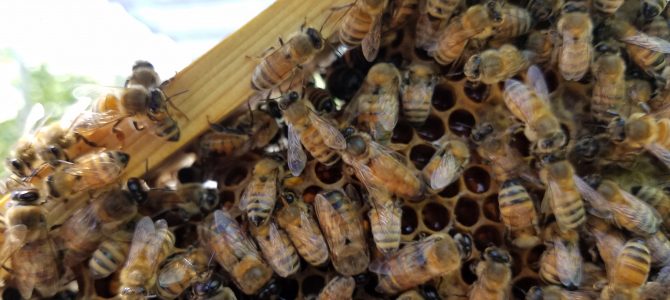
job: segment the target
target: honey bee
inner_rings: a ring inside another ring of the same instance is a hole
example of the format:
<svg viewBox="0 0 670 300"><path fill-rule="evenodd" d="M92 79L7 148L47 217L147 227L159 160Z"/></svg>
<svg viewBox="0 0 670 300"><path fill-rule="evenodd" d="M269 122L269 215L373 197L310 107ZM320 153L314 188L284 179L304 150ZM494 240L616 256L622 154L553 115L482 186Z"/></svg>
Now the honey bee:
<svg viewBox="0 0 670 300"><path fill-rule="evenodd" d="M644 104L648 104L652 109L656 109L652 100L652 96L653 92L650 82L646 80L638 79L631 79L626 81L626 88L628 100L628 109L624 109L622 113L626 116L630 116L632 113L641 112L643 111L639 110L635 110Z"/></svg>
<svg viewBox="0 0 670 300"><path fill-rule="evenodd" d="M107 277L118 270L126 260L133 236L133 227L135 226L135 222L130 222L125 225L123 229L112 233L107 239L103 241L93 253L88 263L90 273L93 279L99 279Z"/></svg>
<svg viewBox="0 0 670 300"><path fill-rule="evenodd" d="M636 197L652 206L661 216L666 216L670 215L670 197L660 188L648 185L643 185L639 186L633 186L631 189L632 194ZM663 223L666 228L670 228L670 221L667 217L663 218Z"/></svg>
<svg viewBox="0 0 670 300"><path fill-rule="evenodd" d="M437 146L437 150L424 168L422 172L425 180L430 183L430 188L436 191L440 190L457 180L462 174L466 166L470 161L470 152L466 143L456 139L449 139L446 137L435 142L434 145Z"/></svg>
<svg viewBox="0 0 670 300"><path fill-rule="evenodd" d="M594 8L599 11L605 14L613 15L623 4L625 0L597 0L593 2L593 4Z"/></svg>
<svg viewBox="0 0 670 300"><path fill-rule="evenodd" d="M628 241L620 251L618 255L615 263L612 269L608 269L609 284L602 290L601 299L620 299L620 297L625 297L633 299L637 298L641 286L646 282L651 266L651 257L650 252L642 239L634 239Z"/></svg>
<svg viewBox="0 0 670 300"><path fill-rule="evenodd" d="M512 271L511 270L512 258L506 250L495 247L490 247L485 250L483 257L484 260L478 263L476 268L477 280L472 286L469 295L469 299L477 300L490 299L508 299Z"/></svg>
<svg viewBox="0 0 670 300"><path fill-rule="evenodd" d="M14 232L16 238L24 237L15 242L8 234L6 240L15 243L7 245L13 248L20 246L18 250L7 253L3 252L2 255L10 255L12 269L13 285L20 293L24 299L30 299L35 289L41 297L50 297L58 293L61 273L56 246L48 235L48 225L46 221L46 213L40 205L41 195L36 189L24 187L23 189L12 191L10 205L5 216L6 226Z"/></svg>
<svg viewBox="0 0 670 300"><path fill-rule="evenodd" d="M586 5L582 3L574 1L568 1L563 5L560 17L557 24L557 29L562 39L562 43L559 49L558 63L558 67L564 79L574 81L578 81L585 75L589 68L592 57L592 36L593 26Z"/></svg>
<svg viewBox="0 0 670 300"><path fill-rule="evenodd" d="M649 249L651 254L651 263L653 267L664 267L670 265L670 242L667 237L663 232L659 230L654 234L650 236L645 239L645 243Z"/></svg>
<svg viewBox="0 0 670 300"><path fill-rule="evenodd" d="M605 263L608 270L613 268L616 262L617 256L619 252L623 247L626 241L623 235L620 231L613 228L606 222L599 218L589 218L587 222L589 232L594 239L600 256Z"/></svg>
<svg viewBox="0 0 670 300"><path fill-rule="evenodd" d="M206 276L209 258L206 252L200 248L194 248L171 258L162 266L158 272L156 287L159 295L164 299L175 299L187 289L190 285Z"/></svg>
<svg viewBox="0 0 670 300"><path fill-rule="evenodd" d="M429 49L429 54L434 57L439 64L443 65L447 65L457 60L462 54L469 40L474 38L479 39L484 39L490 37L494 32L494 28L503 22L501 2L496 0L489 0L484 4L480 4L469 7L466 11L452 20L442 32L439 36L436 44Z"/></svg>
<svg viewBox="0 0 670 300"><path fill-rule="evenodd" d="M606 24L613 32L616 38L625 43L628 54L632 61L649 75L666 84L668 79L663 77L664 70L668 65L667 59L665 55L670 52L670 44L666 40L641 32L635 26L622 19L618 18L615 20L607 20Z"/></svg>
<svg viewBox="0 0 670 300"><path fill-rule="evenodd" d="M195 282L192 287L191 297L186 299L197 300L237 300L235 293L228 287L223 286L223 279L215 273L210 272L210 276L205 280Z"/></svg>
<svg viewBox="0 0 670 300"><path fill-rule="evenodd" d="M490 49L474 55L469 58L466 62L463 71L467 79L474 82L482 82L486 84L494 84L512 77L529 66L529 61L526 53L520 51L514 46L510 44L505 44L497 49Z"/></svg>
<svg viewBox="0 0 670 300"><path fill-rule="evenodd" d="M517 119L521 120L525 125L524 133L529 141L533 142L535 151L545 154L555 152L563 147L567 143L567 138L560 126L558 119L551 110L549 94L546 83L541 71L537 66L533 65L528 70L527 76L533 89L532 91L524 84L514 79L506 79L503 97L507 107Z"/></svg>
<svg viewBox="0 0 670 300"><path fill-rule="evenodd" d="M440 31L447 23L451 17L462 4L462 0L427 0L421 10L416 26L415 47L420 48L425 48L435 43L435 40Z"/></svg>
<svg viewBox="0 0 670 300"><path fill-rule="evenodd" d="M65 266L72 267L89 257L98 247L102 241L105 232L112 232L133 218L137 212L137 203L131 199L121 190L117 188L112 188L96 198L92 199L92 203L85 207L76 211L72 216L65 221L59 229L58 239L66 251L63 260Z"/></svg>
<svg viewBox="0 0 670 300"><path fill-rule="evenodd" d="M314 87L305 87L304 91L304 95L305 99L309 100L318 114L328 116L333 116L337 111L336 104L333 97L328 90L320 88Z"/></svg>
<svg viewBox="0 0 670 300"><path fill-rule="evenodd" d="M260 91L270 90L285 81L303 65L309 63L317 53L321 51L324 47L324 42L320 32L313 28L306 28L303 26L300 31L295 34L285 43L280 39L280 48L274 50L262 58L261 62L256 67L252 75L251 85L255 90Z"/></svg>
<svg viewBox="0 0 670 300"><path fill-rule="evenodd" d="M250 150L263 148L269 143L279 130L276 120L268 113L262 110L253 110L250 116L245 115L237 120L235 127L227 127L216 124L210 124L211 131L204 134L199 143L199 152L204 157L214 154L219 154L228 157L239 157Z"/></svg>
<svg viewBox="0 0 670 300"><path fill-rule="evenodd" d="M644 25L643 30L646 34L655 37L665 40L670 39L670 27L665 18L661 17L662 16L657 16L652 19L648 23Z"/></svg>
<svg viewBox="0 0 670 300"><path fill-rule="evenodd" d="M176 211L184 221L189 221L192 217L197 216L213 211L215 207L219 204L218 190L216 186L210 185L211 181L203 183L197 182L183 183L178 185L176 190L168 189L147 189L143 191L142 202L139 211L144 215L156 216L168 211Z"/></svg>
<svg viewBox="0 0 670 300"><path fill-rule="evenodd" d="M385 190L400 197L415 200L419 200L423 198L426 191L426 187L422 180L405 164L396 159L392 154L391 150L375 142L366 133L356 133L346 138L347 146L342 155L344 162L353 167L357 178L363 182L368 189L378 189Z"/></svg>
<svg viewBox="0 0 670 300"><path fill-rule="evenodd" d="M251 180L245 189L239 204L240 209L246 212L249 220L254 224L258 226L267 222L274 209L277 197L279 180L283 169L282 165L276 160L270 158L266 158L257 162L253 171Z"/></svg>
<svg viewBox="0 0 670 300"><path fill-rule="evenodd" d="M252 226L251 231L256 240L265 259L276 273L282 277L287 277L297 272L300 268L300 258L286 233L278 228L274 222L270 222L257 226Z"/></svg>
<svg viewBox="0 0 670 300"><path fill-rule="evenodd" d="M648 236L657 232L662 219L656 210L648 204L644 202L620 188L615 182L608 180L603 180L598 187L598 191L606 200L608 206L605 208L611 212L611 216L618 226L639 235Z"/></svg>
<svg viewBox="0 0 670 300"><path fill-rule="evenodd" d="M296 92L293 91L283 96L279 105L288 126L288 145L287 156L289 169L294 176L299 176L302 172L306 164L307 158L302 147L304 146L316 160L325 165L329 166L335 163L339 160L339 156L335 150L342 150L347 146L344 138L337 128L327 120L315 113L311 103L303 98Z"/></svg>
<svg viewBox="0 0 670 300"><path fill-rule="evenodd" d="M547 230L549 233L549 248L545 250L540 259L540 268L539 275L546 283L557 285L562 285L571 291L576 289L581 285L583 260L579 247L579 234L573 230L562 231L554 226L550 226Z"/></svg>
<svg viewBox="0 0 670 300"><path fill-rule="evenodd" d="M604 42L596 45L596 56L592 66L592 73L595 78L595 83L593 89L591 108L592 114L595 119L601 121L608 122L615 116L610 112L620 112L626 101L626 85L624 76L626 69L625 62L620 55L617 47L610 43Z"/></svg>
<svg viewBox="0 0 670 300"><path fill-rule="evenodd" d="M354 278L350 276L343 277L341 276L336 276L328 282L328 283L319 294L317 298L319 300L344 300L351 299L356 285Z"/></svg>
<svg viewBox="0 0 670 300"><path fill-rule="evenodd" d="M494 38L497 40L506 40L524 35L530 31L532 22L532 16L528 10L511 4L506 3L501 9L502 21L499 25L496 26Z"/></svg>
<svg viewBox="0 0 670 300"><path fill-rule="evenodd" d="M561 231L566 231L574 229L582 225L586 219L584 205L580 191L575 179L577 178L573 166L566 160L560 160L558 161L545 163L540 173L540 176L547 187L542 205L542 212L552 211L556 218L557 224Z"/></svg>
<svg viewBox="0 0 670 300"><path fill-rule="evenodd" d="M436 83L438 78L434 69L429 65L418 63L412 63L403 73L402 78L402 82L400 86L402 103L402 112L408 122L418 125L424 124L430 113L431 105L431 101Z"/></svg>
<svg viewBox="0 0 670 300"><path fill-rule="evenodd" d="M82 140L92 147L97 147L97 145L89 141L83 136L77 133L77 128L65 128L58 122L54 122L42 128L36 132L34 145L38 158L42 161L52 166L56 166L60 164L61 161L69 161L73 159L66 150L77 143Z"/></svg>
<svg viewBox="0 0 670 300"><path fill-rule="evenodd" d="M527 6L534 19L535 18L539 21L545 21L550 19L556 16L560 12L562 7L564 3L564 0L530 0Z"/></svg>
<svg viewBox="0 0 670 300"><path fill-rule="evenodd" d="M379 51L381 38L382 20L382 16L385 9L388 4L388 0L361 0L355 2L343 18L339 28L338 34L340 42L347 47L352 48L361 45L364 57L370 62L374 61Z"/></svg>
<svg viewBox="0 0 670 300"><path fill-rule="evenodd" d="M390 2L392 14L390 20L389 28L397 28L401 27L407 23L407 22L416 11L419 5L419 0L398 0L396 1L392 1Z"/></svg>
<svg viewBox="0 0 670 300"><path fill-rule="evenodd" d="M500 215L503 222L513 238L512 242L515 246L526 249L531 248L538 244L540 240L538 236L538 216L532 199L524 187L518 179L508 179L502 183L498 196Z"/></svg>
<svg viewBox="0 0 670 300"><path fill-rule="evenodd" d="M377 63L369 71L362 86L352 101L347 107L344 113L347 124L351 124L355 117L359 127L370 134L375 140L381 143L385 143L389 141L398 120L400 100L398 98L400 88L401 76L399 71L394 65L387 63Z"/></svg>
<svg viewBox="0 0 670 300"><path fill-rule="evenodd" d="M546 30L535 30L531 31L527 38L526 45L525 49L531 53L532 57L532 63L541 65L545 64L551 60L554 52L554 42L558 39L553 32L545 29Z"/></svg>
<svg viewBox="0 0 670 300"><path fill-rule="evenodd" d="M576 300L587 300L596 299L598 295L593 295L593 293L586 291L572 291L566 290L558 286L552 285L546 286L534 286L530 288L526 295L526 300L567 300L571 299Z"/></svg>
<svg viewBox="0 0 670 300"><path fill-rule="evenodd" d="M228 272L235 283L245 294L254 294L266 284L272 277L272 270L261 257L254 243L246 234L237 222L228 212L221 210L215 210L213 213L213 222L210 227L199 227L199 236L201 240L213 254L214 258L225 271Z"/></svg>
<svg viewBox="0 0 670 300"><path fill-rule="evenodd" d="M451 273L451 272L460 268L462 251L460 247L455 240L446 234L441 232L434 234L423 240L408 244L388 257L381 260L374 261L370 266L370 271L378 274L379 280L377 287L377 291L388 294L394 294L406 290L424 283L433 278Z"/></svg>
<svg viewBox="0 0 670 300"><path fill-rule="evenodd" d="M5 161L6 168L20 178L25 178L29 176L33 173L33 169L37 167L37 163L39 162L35 148L31 137L21 137L13 147L9 156Z"/></svg>
<svg viewBox="0 0 670 300"><path fill-rule="evenodd" d="M155 285L157 274L159 264L170 255L174 248L175 237L167 226L167 222L163 219L152 222L149 217L143 217L137 222L126 262L120 273L120 279L119 296L123 299L143 299L150 294Z"/></svg>
<svg viewBox="0 0 670 300"><path fill-rule="evenodd" d="M95 189L117 181L129 162L130 157L127 153L119 151L102 151L104 152L90 153L82 156L77 159L71 164L61 166L48 176L44 183L49 195L55 198L65 197L88 189Z"/></svg>
<svg viewBox="0 0 670 300"><path fill-rule="evenodd" d="M159 76L155 70L153 65L147 61L137 60L132 67L132 74L126 80L124 86L135 84L144 86L148 89L154 88L158 88L161 82Z"/></svg>
<svg viewBox="0 0 670 300"><path fill-rule="evenodd" d="M369 194L372 206L368 212L373 239L378 250L384 254L388 254L398 249L400 245L401 231L401 217L402 211L399 205L395 202L389 194L381 191L374 190Z"/></svg>
<svg viewBox="0 0 670 300"><path fill-rule="evenodd" d="M320 266L327 262L329 255L328 247L324 238L318 225L310 213L307 206L303 201L299 200L295 194L291 193L284 193L283 199L284 205L277 213L277 223L284 229L295 246L299 254L310 264L314 266Z"/></svg>
<svg viewBox="0 0 670 300"><path fill-rule="evenodd" d="M365 236L362 227L362 221L356 209L355 205L349 197L339 190L321 192L316 195L314 205L316 215L330 250L332 264L339 274L350 276L364 272L368 266L369 262L369 255Z"/></svg>
<svg viewBox="0 0 670 300"><path fill-rule="evenodd" d="M613 150L610 156L615 160L625 161L625 158L636 158L640 150L647 150L667 166L670 166L670 154L668 149L670 138L666 135L670 126L670 119L664 118L657 119L654 115L642 113L634 113L627 119L620 117L614 118L608 126L608 132L610 139L616 146Z"/></svg>
<svg viewBox="0 0 670 300"><path fill-rule="evenodd" d="M642 3L642 15L647 19L651 19L661 14L665 9L669 1L665 0L643 0Z"/></svg>
<svg viewBox="0 0 670 300"><path fill-rule="evenodd" d="M509 142L509 135L507 132L494 134L495 129L491 123L482 123L473 130L471 134L471 140L478 145L477 150L478 154L491 166L494 176L498 182L503 182L509 179L522 178L530 182L536 182L535 176L530 173L530 169L528 165L521 154L518 150L510 146Z"/></svg>

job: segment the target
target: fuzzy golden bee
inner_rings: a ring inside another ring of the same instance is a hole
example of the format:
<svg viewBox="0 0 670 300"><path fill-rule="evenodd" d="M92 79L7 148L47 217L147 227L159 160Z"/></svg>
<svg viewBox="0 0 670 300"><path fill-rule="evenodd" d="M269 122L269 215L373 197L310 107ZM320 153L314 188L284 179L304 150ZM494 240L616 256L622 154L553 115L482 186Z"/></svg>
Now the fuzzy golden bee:
<svg viewBox="0 0 670 300"><path fill-rule="evenodd" d="M307 161L307 157L303 149L303 145L310 154L323 164L328 165L332 165L338 161L339 157L336 150L341 150L345 148L346 144L344 137L330 121L318 115L314 110L310 102L306 100L296 92L292 91L284 95L279 105L288 126L288 139L287 160L289 169L295 177L301 174Z"/></svg>
<svg viewBox="0 0 670 300"><path fill-rule="evenodd" d="M239 205L240 209L246 212L248 219L254 224L258 226L267 222L274 209L278 194L278 187L283 168L281 164L275 160L270 158L259 160L254 167L251 181L247 186L241 199Z"/></svg>
<svg viewBox="0 0 670 300"><path fill-rule="evenodd" d="M547 188L544 199L542 203L542 211L547 212L551 211L556 218L559 228L563 231L572 230L584 224L586 217L586 213L580 190L576 182L575 170L569 161L563 160L546 163L541 171L540 175Z"/></svg>
<svg viewBox="0 0 670 300"><path fill-rule="evenodd" d="M118 230L102 241L98 247L91 256L88 263L90 274L94 279L100 279L108 277L122 266L126 260L130 247L132 241L135 222L129 222L122 230Z"/></svg>
<svg viewBox="0 0 670 300"><path fill-rule="evenodd" d="M274 138L279 130L277 123L273 117L267 112L263 110L254 110L248 115L244 115L237 119L233 127L222 126L218 124L210 124L211 130L202 136L199 143L199 154L204 157L208 158L214 155L222 155L225 157L239 157L250 150L264 148Z"/></svg>
<svg viewBox="0 0 670 300"><path fill-rule="evenodd" d="M551 61L553 54L555 50L554 45L557 38L556 34L549 30L534 30L529 33L528 37L526 42L525 49L531 53L532 57L532 63L535 64L543 65Z"/></svg>
<svg viewBox="0 0 670 300"><path fill-rule="evenodd" d="M379 282L376 289L380 292L390 294L394 294L416 286L425 282L435 277L445 275L455 270L459 269L461 262L460 258L462 253L456 241L451 237L443 233L435 233L426 239L406 245L389 257L375 261L370 266L370 270L379 275Z"/></svg>
<svg viewBox="0 0 670 300"><path fill-rule="evenodd" d="M431 101L436 83L437 83L437 77L434 68L429 65L421 63L413 63L403 72L401 86L400 84L402 111L403 115L408 122L418 125L424 124L430 113L431 105Z"/></svg>
<svg viewBox="0 0 670 300"><path fill-rule="evenodd" d="M587 225L590 234L594 239L599 254L608 269L612 269L616 262L617 256L619 252L623 247L626 241L622 233L618 230L612 227L605 221L599 218L589 218Z"/></svg>
<svg viewBox="0 0 670 300"><path fill-rule="evenodd" d="M171 189L149 189L142 191L143 195L139 197L141 203L139 210L143 215L156 216L169 211L176 212L185 222L194 217L204 215L212 211L219 203L219 197L217 189L214 182L210 181L204 183L196 182L182 183L177 186L175 190Z"/></svg>
<svg viewBox="0 0 670 300"><path fill-rule="evenodd" d="M171 254L174 249L175 238L171 231L168 229L166 221L162 219L154 222L148 217L144 217L137 222L126 262L121 270L119 279L120 283L118 294L123 299L143 299L147 296L152 293L155 285L159 264Z"/></svg>
<svg viewBox="0 0 670 300"><path fill-rule="evenodd" d="M630 58L638 67L646 72L650 76L666 84L667 84L667 78L664 78L664 72L668 64L666 54L670 52L670 43L667 41L640 31L632 24L625 20L619 18L606 21L608 27L616 38L625 43L627 52Z"/></svg>
<svg viewBox="0 0 670 300"><path fill-rule="evenodd" d="M653 186L649 185L636 185L631 188L631 193L636 197L652 206L659 214L662 217L665 228L670 228L670 220L666 217L670 215L670 196L667 195L664 190L658 187Z"/></svg>
<svg viewBox="0 0 670 300"><path fill-rule="evenodd" d="M377 63L369 71L363 84L354 98L345 111L344 115L346 124L352 124L354 119L360 129L370 134L376 142L385 144L390 140L392 132L398 121L398 117L400 113L400 100L398 96L400 88L401 78L400 72L393 64L385 63Z"/></svg>
<svg viewBox="0 0 670 300"><path fill-rule="evenodd" d="M199 237L201 241L209 250L213 254L214 258L223 269L229 273L234 283L246 294L253 294L260 290L271 278L273 273L271 268L267 264L260 255L256 246L253 242L242 229L235 219L226 211L219 210L215 210L209 225L199 227Z"/></svg>
<svg viewBox="0 0 670 300"><path fill-rule="evenodd" d="M277 222L286 232L299 254L311 265L318 266L325 264L328 260L329 256L329 250L323 235L318 225L310 213L307 205L294 194L285 192L282 197L284 205L277 213Z"/></svg>
<svg viewBox="0 0 670 300"><path fill-rule="evenodd" d="M469 293L469 299L477 300L490 299L507 299L510 289L512 256L506 250L495 247L489 247L484 251L483 260L478 263L476 268L477 280L473 285Z"/></svg>
<svg viewBox="0 0 670 300"><path fill-rule="evenodd" d="M205 276L208 270L208 264L209 258L207 254L203 249L196 248L194 249L189 249L185 252L177 255L169 259L158 271L156 286L158 293L163 299L173 299L178 297L183 292L193 283Z"/></svg>
<svg viewBox="0 0 670 300"><path fill-rule="evenodd" d="M501 10L502 21L495 29L494 39L498 41L504 41L524 35L530 31L532 23L532 17L530 13L527 9L506 3Z"/></svg>
<svg viewBox="0 0 670 300"><path fill-rule="evenodd" d="M260 63L254 69L251 80L251 86L258 91L264 91L272 89L291 77L302 65L306 64L312 60L314 56L324 48L324 42L320 32L313 28L308 28L302 27L299 32L295 33L287 42L280 41L281 46L262 58Z"/></svg>
<svg viewBox="0 0 670 300"><path fill-rule="evenodd" d="M634 298L638 296L640 287L646 282L651 266L651 256L648 248L642 239L634 239L627 241L617 256L616 262L611 269L608 269L609 284L602 290L601 299L617 299L622 296Z"/></svg>
<svg viewBox="0 0 670 300"><path fill-rule="evenodd" d="M344 45L351 48L360 45L367 61L373 61L376 57L379 51L381 38L382 22L382 15L388 4L389 0L362 0L354 2L342 20L338 30L339 41Z"/></svg>
<svg viewBox="0 0 670 300"><path fill-rule="evenodd" d="M359 180L363 181L368 189L381 189L397 195L403 198L408 198L414 200L419 200L423 198L427 188L414 171L394 157L391 150L375 142L366 133L355 133L347 138L347 146L342 155L344 162L353 167Z"/></svg>
<svg viewBox="0 0 670 300"><path fill-rule="evenodd" d="M337 276L330 280L319 294L317 298L319 300L341 300L352 299L353 292L356 286L354 278L349 276L345 277Z"/></svg>
<svg viewBox="0 0 670 300"><path fill-rule="evenodd" d="M655 17L662 13L667 5L669 1L665 0L643 0L642 3L641 12L643 16L647 19L650 19Z"/></svg>
<svg viewBox="0 0 670 300"><path fill-rule="evenodd" d="M44 181L45 189L51 197L57 198L66 196L80 192L85 190L99 188L111 183L116 182L128 164L130 157L127 153L120 151L104 151L102 152L92 153L81 156L71 164L63 165L58 168Z"/></svg>
<svg viewBox="0 0 670 300"><path fill-rule="evenodd" d="M439 33L447 24L450 19L464 2L461 0L427 0L421 10L417 23L416 28L415 47L420 48L428 48L434 44Z"/></svg>
<svg viewBox="0 0 670 300"><path fill-rule="evenodd" d="M373 239L378 250L385 254L391 253L399 248L401 237L401 218L402 210L396 201L387 193L380 191L374 190L368 195L372 204L368 214Z"/></svg>
<svg viewBox="0 0 670 300"><path fill-rule="evenodd" d="M286 234L283 230L279 229L275 222L272 221L265 224L251 227L251 231L256 240L263 255L268 263L277 274L282 277L287 277L297 272L300 268L300 258L295 248Z"/></svg>
<svg viewBox="0 0 670 300"><path fill-rule="evenodd" d="M603 180L598 187L598 191L606 200L607 205L604 209L609 210L611 216L620 227L639 235L644 236L648 236L657 232L662 221L661 217L655 209L648 204L620 188L615 182L608 180Z"/></svg>
<svg viewBox="0 0 670 300"><path fill-rule="evenodd" d="M540 276L545 282L556 285L562 285L570 290L574 290L580 286L582 278L583 259L579 249L579 233L573 230L561 231L555 226L551 226L547 229L549 237L546 239L549 243L549 249L545 250L540 260Z"/></svg>
<svg viewBox="0 0 670 300"><path fill-rule="evenodd" d="M592 44L592 35L593 25L590 18L587 7L583 3L575 1L568 1L563 6L561 10L561 16L558 21L557 25L557 29L561 37L562 43L559 49L558 62L558 67L564 79L576 81L580 80L586 73L589 69L593 53Z"/></svg>
<svg viewBox="0 0 670 300"><path fill-rule="evenodd" d="M437 151L433 155L424 168L422 172L425 181L430 183L431 189L435 191L440 190L456 181L462 174L466 166L470 161L470 152L467 145L462 141L456 139L448 138L444 138L433 143L437 147Z"/></svg>
<svg viewBox="0 0 670 300"><path fill-rule="evenodd" d="M608 122L614 117L614 113L619 113L626 102L626 94L625 73L626 69L625 62L619 53L618 48L610 43L601 43L595 46L596 53L592 68L592 73L595 78L595 82L592 95L591 112L595 119L604 122Z"/></svg>
<svg viewBox="0 0 670 300"><path fill-rule="evenodd" d="M317 218L330 251L330 258L335 269L342 275L351 276L364 272L367 268L370 260L365 236L363 231L361 218L357 211L357 207L348 196L338 189L333 191L323 192L316 195L314 206Z"/></svg>
<svg viewBox="0 0 670 300"><path fill-rule="evenodd" d="M540 21L545 21L560 14L561 9L564 3L564 0L531 0L528 4L528 9L533 17Z"/></svg>
<svg viewBox="0 0 670 300"><path fill-rule="evenodd" d="M522 248L531 248L540 243L538 235L538 222L539 220L533 200L519 179L508 179L502 183L498 196L498 200L501 219L510 233L512 238L512 243L516 246Z"/></svg>
<svg viewBox="0 0 670 300"><path fill-rule="evenodd" d="M528 54L521 51L511 44L505 44L497 49L490 49L474 55L466 61L463 72L470 81L477 82L481 81L486 84L494 84L505 80L514 76L530 65L528 58Z"/></svg>

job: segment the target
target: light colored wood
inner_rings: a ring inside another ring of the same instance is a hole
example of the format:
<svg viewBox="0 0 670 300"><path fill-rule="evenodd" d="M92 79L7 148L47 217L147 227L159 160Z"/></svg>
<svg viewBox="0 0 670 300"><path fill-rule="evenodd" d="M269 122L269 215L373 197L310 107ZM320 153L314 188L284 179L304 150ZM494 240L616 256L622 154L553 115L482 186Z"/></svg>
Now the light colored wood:
<svg viewBox="0 0 670 300"><path fill-rule="evenodd" d="M186 68L175 75L164 90L168 96L187 91L173 100L177 107L187 115L190 120L178 120L181 131L180 140L176 143L164 141L149 134L133 132L127 136L124 149L132 155L125 177L139 176L155 166L208 129L207 117L212 121L220 120L242 104L255 93L250 84L252 72L259 59L250 58L260 56L270 47L279 47L278 37L286 39L299 30L304 21L308 26L319 28L331 12L331 8L348 4L352 0L310 0L279 0L272 5L251 21L210 50ZM330 36L339 18L347 9L340 9L330 17L322 32L325 37Z"/></svg>

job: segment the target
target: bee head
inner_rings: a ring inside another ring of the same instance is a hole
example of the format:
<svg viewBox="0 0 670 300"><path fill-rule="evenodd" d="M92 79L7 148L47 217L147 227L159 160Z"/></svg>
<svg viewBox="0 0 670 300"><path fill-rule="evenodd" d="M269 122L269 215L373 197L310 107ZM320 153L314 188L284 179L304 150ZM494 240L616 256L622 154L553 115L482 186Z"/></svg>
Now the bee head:
<svg viewBox="0 0 670 300"><path fill-rule="evenodd" d="M291 204L295 202L298 198L296 194L292 191L290 191L286 190L288 191L283 191L281 194L281 196L284 200L286 203Z"/></svg>
<svg viewBox="0 0 670 300"><path fill-rule="evenodd" d="M478 54L474 54L476 55L471 56L465 64L463 71L467 79L471 81L479 81L481 77L480 69L481 61L481 56Z"/></svg>
<svg viewBox="0 0 670 300"><path fill-rule="evenodd" d="M335 103L332 98L329 98L325 99L319 103L318 102L317 110L321 112L330 113L335 111Z"/></svg>
<svg viewBox="0 0 670 300"><path fill-rule="evenodd" d="M658 6L654 5L650 5L647 1L643 1L642 6L642 15L643 15L645 19L651 19L657 16L661 13Z"/></svg>
<svg viewBox="0 0 670 300"><path fill-rule="evenodd" d="M115 151L114 154L115 157L120 164L125 168L127 165L130 159L130 155L124 152L120 151Z"/></svg>
<svg viewBox="0 0 670 300"><path fill-rule="evenodd" d="M132 71L134 71L140 68L147 68L154 69L154 67L150 62L141 60L137 60L132 67Z"/></svg>
<svg viewBox="0 0 670 300"><path fill-rule="evenodd" d="M144 203L147 199L147 192L149 188L144 181L136 177L132 177L127 180L126 187L128 191L130 198L139 204Z"/></svg>
<svg viewBox="0 0 670 300"><path fill-rule="evenodd" d="M490 0L486 3L486 7L489 17L496 23L500 23L503 21L501 9L502 9L502 5L501 1L497 0Z"/></svg>
<svg viewBox="0 0 670 300"><path fill-rule="evenodd" d="M483 124L479 126L474 130L472 131L471 136L472 141L476 142L480 142L482 141L488 136L493 133L494 129L492 125L489 123L483 123Z"/></svg>
<svg viewBox="0 0 670 300"><path fill-rule="evenodd" d="M629 120L625 127L625 136L633 141L642 141L650 139L652 137L654 130L652 123L645 119L639 118L640 119Z"/></svg>
<svg viewBox="0 0 670 300"><path fill-rule="evenodd" d="M560 148L565 145L567 141L567 137L563 131L559 131L539 140L537 144L538 150L541 152L552 152Z"/></svg>
<svg viewBox="0 0 670 300"><path fill-rule="evenodd" d="M626 137L626 131L625 129L626 125L626 121L623 117L617 116L611 120L607 127L607 130L613 142L622 142Z"/></svg>
<svg viewBox="0 0 670 300"><path fill-rule="evenodd" d="M21 160L17 158L10 158L6 160L6 164L8 168L9 168L11 172L20 177L25 177L30 173L28 169L28 166Z"/></svg>
<svg viewBox="0 0 670 300"><path fill-rule="evenodd" d="M308 37L310 42L314 48L319 50L323 48L324 47L323 40L320 33L315 29L310 27L306 29L306 33Z"/></svg>
<svg viewBox="0 0 670 300"><path fill-rule="evenodd" d="M214 188L205 188L202 195L201 194L200 205L202 209L203 207L206 211L210 211L212 210L217 206L219 202L218 189Z"/></svg>
<svg viewBox="0 0 670 300"><path fill-rule="evenodd" d="M289 108L292 104L298 101L301 97L299 93L295 91L291 91L281 96L279 103L279 107L281 110L285 110Z"/></svg>
<svg viewBox="0 0 670 300"><path fill-rule="evenodd" d="M486 260L490 260L494 262L505 264L510 264L512 261L512 259L508 252L502 249L495 247L490 247L485 250L484 257Z"/></svg>
<svg viewBox="0 0 670 300"><path fill-rule="evenodd" d="M367 150L367 144L364 138L360 135L352 135L346 139L346 151L356 156L363 155Z"/></svg>
<svg viewBox="0 0 670 300"><path fill-rule="evenodd" d="M164 94L158 89L151 89L148 96L147 107L149 110L149 114L152 115L156 114L161 111L164 107L164 105L163 105L165 101Z"/></svg>
<svg viewBox="0 0 670 300"><path fill-rule="evenodd" d="M526 294L526 299L533 300L540 300L544 299L544 294L542 288L538 286L534 286L530 288Z"/></svg>
<svg viewBox="0 0 670 300"><path fill-rule="evenodd" d="M28 188L24 189L21 189L12 191L11 194L11 200L14 201L18 202L22 204L31 204L35 203L40 199L40 195L38 190L34 188Z"/></svg>

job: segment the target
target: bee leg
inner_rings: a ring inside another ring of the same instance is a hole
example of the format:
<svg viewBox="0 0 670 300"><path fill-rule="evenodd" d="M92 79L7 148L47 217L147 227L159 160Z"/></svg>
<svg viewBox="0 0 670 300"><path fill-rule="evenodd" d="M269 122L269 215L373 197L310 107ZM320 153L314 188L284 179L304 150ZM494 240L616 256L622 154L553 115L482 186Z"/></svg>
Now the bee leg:
<svg viewBox="0 0 670 300"><path fill-rule="evenodd" d="M134 129L138 131L142 131L146 128L144 126L140 126L137 121L133 121L132 123L134 128L136 128Z"/></svg>
<svg viewBox="0 0 670 300"><path fill-rule="evenodd" d="M278 42L279 40L280 46L282 46L283 48L284 44L283 39L280 37L278 37Z"/></svg>
<svg viewBox="0 0 670 300"><path fill-rule="evenodd" d="M82 141L89 146L95 148L99 148L102 147L93 142L89 140L81 134L75 133L75 135L77 139Z"/></svg>
<svg viewBox="0 0 670 300"><path fill-rule="evenodd" d="M253 56L245 55L245 58L252 60L261 60L271 52L275 50L275 47L269 47L268 49L264 50L262 54L258 56Z"/></svg>

